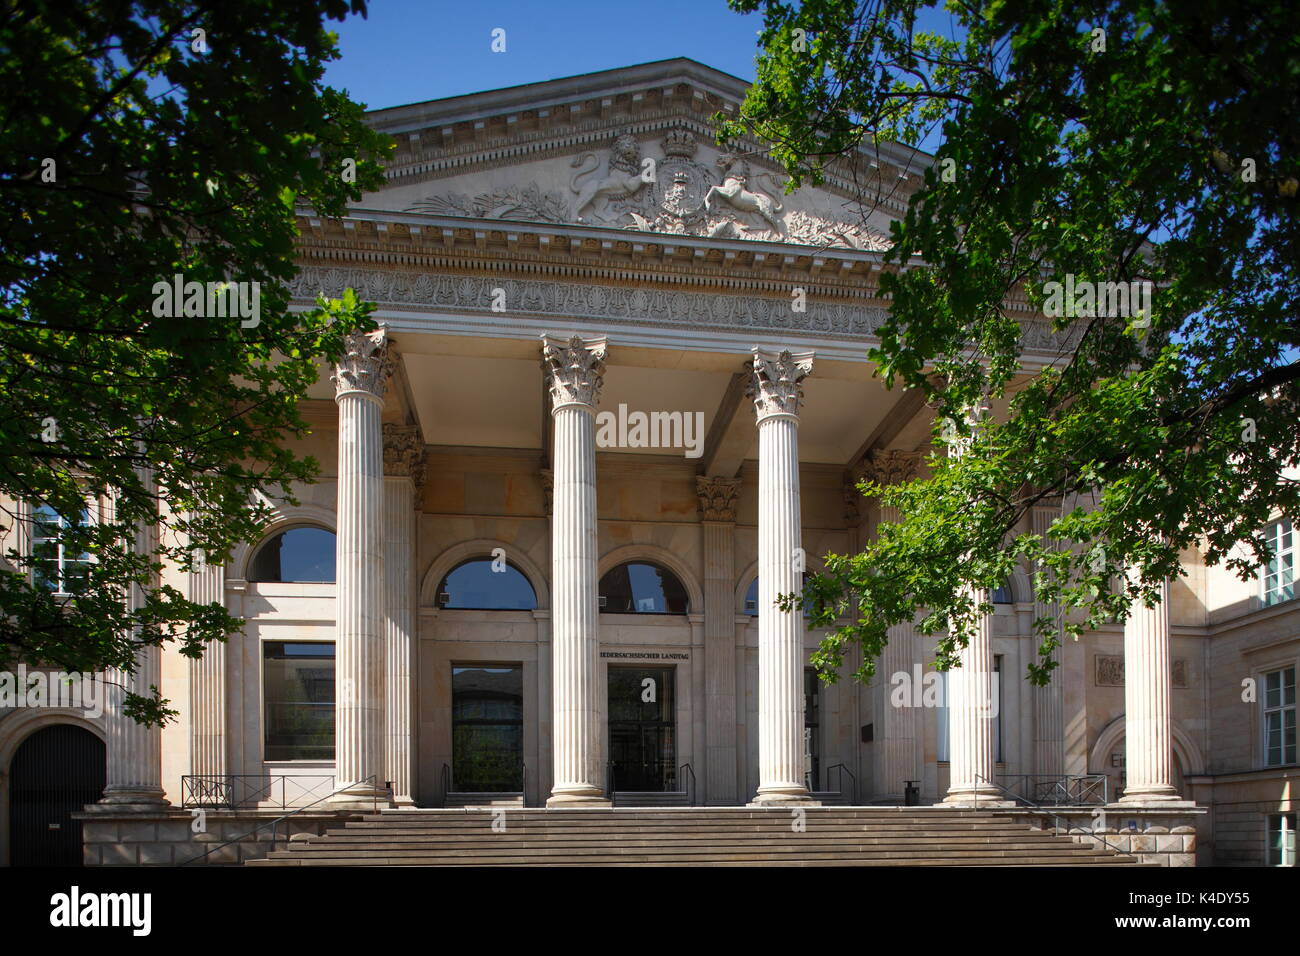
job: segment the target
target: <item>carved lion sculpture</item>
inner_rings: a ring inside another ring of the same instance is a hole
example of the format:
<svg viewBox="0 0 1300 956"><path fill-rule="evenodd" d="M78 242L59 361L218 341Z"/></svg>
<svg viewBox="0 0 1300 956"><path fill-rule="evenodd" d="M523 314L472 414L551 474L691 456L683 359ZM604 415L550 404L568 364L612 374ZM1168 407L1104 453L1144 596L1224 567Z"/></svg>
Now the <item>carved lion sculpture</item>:
<svg viewBox="0 0 1300 956"><path fill-rule="evenodd" d="M577 181L582 177L595 171L600 165L593 152L583 153L571 163L571 167L585 166L589 159L594 164L578 171L571 178L570 189L578 194L571 209L570 222L583 223L582 214L597 198L622 199L635 195L647 182L641 175L641 164L639 146L635 138L624 132L614 142L608 170L604 178L597 180L590 180L579 188Z"/></svg>
<svg viewBox="0 0 1300 956"><path fill-rule="evenodd" d="M783 211L783 205L767 194L748 190L747 186L749 175L748 164L731 155L723 155L716 160L716 164L721 168L723 181L722 186L712 186L705 195L704 204L706 209L713 212L713 200L718 199L724 201L738 211L756 214L766 221L777 234L784 234L783 224L775 217Z"/></svg>

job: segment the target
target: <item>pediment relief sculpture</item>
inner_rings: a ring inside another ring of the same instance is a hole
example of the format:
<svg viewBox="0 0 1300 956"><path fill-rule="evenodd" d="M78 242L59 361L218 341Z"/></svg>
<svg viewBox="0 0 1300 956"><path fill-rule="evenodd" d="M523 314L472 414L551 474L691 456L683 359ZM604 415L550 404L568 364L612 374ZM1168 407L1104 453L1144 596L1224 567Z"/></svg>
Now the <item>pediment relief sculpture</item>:
<svg viewBox="0 0 1300 956"><path fill-rule="evenodd" d="M891 245L888 237L875 229L828 214L794 208L782 198L782 185L771 172L754 173L749 162L735 154L720 154L710 163L695 158L700 146L691 130L678 126L662 137L658 156L643 155L641 143L626 130L616 135L602 158L590 150L577 155L561 177L534 170L534 180L474 193L447 191L409 204L404 211L485 219L594 225L675 235L788 242L812 246L884 251Z"/></svg>

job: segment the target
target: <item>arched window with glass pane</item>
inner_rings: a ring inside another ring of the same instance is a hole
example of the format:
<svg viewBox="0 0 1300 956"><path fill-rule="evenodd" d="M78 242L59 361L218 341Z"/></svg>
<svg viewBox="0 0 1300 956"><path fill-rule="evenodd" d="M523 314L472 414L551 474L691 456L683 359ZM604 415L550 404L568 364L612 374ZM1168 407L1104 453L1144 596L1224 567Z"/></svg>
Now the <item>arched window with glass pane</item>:
<svg viewBox="0 0 1300 956"><path fill-rule="evenodd" d="M685 614L689 612L689 600L685 587L673 572L653 562L627 562L612 569L603 576L599 584L599 601L601 611L609 613L673 614Z"/></svg>
<svg viewBox="0 0 1300 956"><path fill-rule="evenodd" d="M32 571L34 587L58 594L78 594L86 585L88 569L93 559L89 553L79 552L66 541L69 530L83 527L89 523L89 512L84 508L75 518L69 519L47 505L39 505L32 509Z"/></svg>
<svg viewBox="0 0 1300 956"><path fill-rule="evenodd" d="M1014 594L1009 578L999 587L993 590L991 597L991 603L998 605L1009 605L1014 603Z"/></svg>
<svg viewBox="0 0 1300 956"><path fill-rule="evenodd" d="M534 610L537 606L536 594L527 577L516 567L508 562L488 557L468 559L459 564L444 577L437 590L437 606L446 609L481 610Z"/></svg>
<svg viewBox="0 0 1300 956"><path fill-rule="evenodd" d="M335 583L335 534L319 527L303 526L288 529L272 535L260 545L249 563L248 578L249 582L278 583Z"/></svg>

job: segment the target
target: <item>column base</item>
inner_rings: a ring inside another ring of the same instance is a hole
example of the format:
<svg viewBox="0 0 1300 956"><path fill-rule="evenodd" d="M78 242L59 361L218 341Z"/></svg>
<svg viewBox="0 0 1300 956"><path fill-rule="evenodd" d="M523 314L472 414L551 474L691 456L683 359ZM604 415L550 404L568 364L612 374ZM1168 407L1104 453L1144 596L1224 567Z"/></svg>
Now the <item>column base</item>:
<svg viewBox="0 0 1300 956"><path fill-rule="evenodd" d="M820 801L813 799L805 787L760 788L747 806L753 808L817 807L821 805Z"/></svg>
<svg viewBox="0 0 1300 956"><path fill-rule="evenodd" d="M1010 808L1018 805L1016 801L1007 799L1000 791L992 788L972 788L974 789L950 790L944 799L937 806L984 808Z"/></svg>
<svg viewBox="0 0 1300 956"><path fill-rule="evenodd" d="M1129 789L1116 801L1111 802L1111 806L1132 808L1149 807L1160 809L1190 807L1196 806L1195 801L1186 800L1173 788L1169 786L1136 789Z"/></svg>
<svg viewBox="0 0 1300 956"><path fill-rule="evenodd" d="M360 810L376 810L388 808L393 805L392 795L389 790L362 783L351 786L332 795L322 803L331 809Z"/></svg>
<svg viewBox="0 0 1300 956"><path fill-rule="evenodd" d="M155 811L170 805L161 788L143 787L141 788L116 788L106 789L100 801L93 806L101 806L118 810L127 810L138 809L144 811Z"/></svg>
<svg viewBox="0 0 1300 956"><path fill-rule="evenodd" d="M572 809L577 808L612 809L612 803L602 790L594 788L575 788L573 789L555 790L547 800L545 805L549 809Z"/></svg>

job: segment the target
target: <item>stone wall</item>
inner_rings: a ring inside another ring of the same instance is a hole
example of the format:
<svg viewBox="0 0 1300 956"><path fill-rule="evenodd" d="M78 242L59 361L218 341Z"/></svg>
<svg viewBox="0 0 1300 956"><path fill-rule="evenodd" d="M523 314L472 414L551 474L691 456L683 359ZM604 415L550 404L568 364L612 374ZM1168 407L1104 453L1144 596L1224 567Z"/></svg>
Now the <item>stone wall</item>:
<svg viewBox="0 0 1300 956"><path fill-rule="evenodd" d="M1051 814L1024 810L1003 811L1014 818L1040 829L1049 828L1078 842L1135 856L1144 863L1167 867L1195 867L1197 860L1197 820L1207 812L1204 808L1181 809L1177 812L1117 807L1112 805L1101 809L1105 813L1098 817L1091 808L1068 808Z"/></svg>
<svg viewBox="0 0 1300 956"><path fill-rule="evenodd" d="M266 857L275 844L281 846L299 834L323 835L327 827L342 826L347 819L356 819L356 814L305 811L280 822L275 828L275 840L273 845L271 823L284 815L281 810L208 810L200 821L192 812L171 809L155 812L135 812L96 807L73 816L82 822L85 866L113 866L234 865ZM202 823L203 832L195 832L195 823Z"/></svg>

